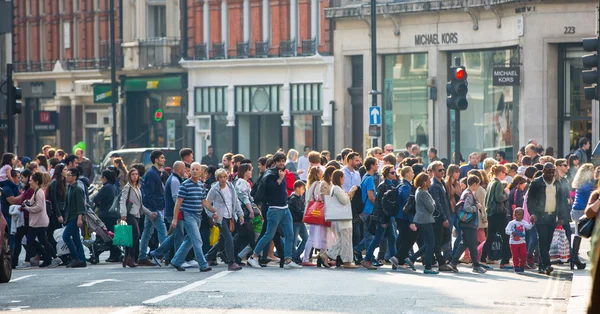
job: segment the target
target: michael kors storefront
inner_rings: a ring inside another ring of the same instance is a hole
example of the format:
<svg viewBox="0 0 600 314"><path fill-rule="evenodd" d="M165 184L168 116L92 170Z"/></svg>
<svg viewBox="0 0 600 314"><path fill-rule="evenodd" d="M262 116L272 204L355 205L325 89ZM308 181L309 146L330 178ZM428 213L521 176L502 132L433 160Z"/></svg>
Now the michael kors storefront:
<svg viewBox="0 0 600 314"><path fill-rule="evenodd" d="M474 151L492 153L501 149L511 156L532 137L545 147L552 146L558 156L566 155L581 136L588 136L594 142L598 140L598 112L583 96L583 85L580 78L582 49L581 38L594 37L596 16L594 1L545 2L497 1L491 6L482 1L469 1L468 9L451 1L379 4L377 14L378 90L383 92L377 103L382 107L382 130L379 144L392 143L396 150L402 150L408 141L419 143L424 157L429 146L437 147L440 157L450 157L455 150L454 131L455 113L446 109L446 83L449 78L449 68L457 57L467 69L469 86L468 98L469 108L461 113L461 153L465 156ZM336 81L336 121L362 121L362 125L356 123L336 124L336 151L348 146L366 149L371 145L368 132L368 108L371 104L371 63L369 26L359 17L369 15L368 7L329 8L325 15L336 20L334 48Z"/></svg>

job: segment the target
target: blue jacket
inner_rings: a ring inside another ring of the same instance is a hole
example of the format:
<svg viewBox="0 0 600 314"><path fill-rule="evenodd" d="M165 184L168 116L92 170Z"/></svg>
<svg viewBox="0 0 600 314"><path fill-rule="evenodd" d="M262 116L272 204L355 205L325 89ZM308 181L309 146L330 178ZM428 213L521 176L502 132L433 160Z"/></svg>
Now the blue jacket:
<svg viewBox="0 0 600 314"><path fill-rule="evenodd" d="M591 181L588 181L578 188L576 190L575 196L572 209L575 210L585 210L586 207L591 194L594 189L594 187Z"/></svg>
<svg viewBox="0 0 600 314"><path fill-rule="evenodd" d="M173 218L174 212L175 201L173 199L173 193L171 188L173 180L174 179L179 181L179 185L180 184L184 181L177 174L173 173L172 173L168 179L167 179L165 187L165 198L164 196L165 204L164 202L165 210L165 217L169 218Z"/></svg>
<svg viewBox="0 0 600 314"><path fill-rule="evenodd" d="M436 204L436 209L433 215L437 221L441 221L442 222L448 220L451 214L451 206L445 188L444 183L440 182L433 177L431 180L431 185L428 190L430 194L434 200Z"/></svg>
<svg viewBox="0 0 600 314"><path fill-rule="evenodd" d="M475 169L477 169L477 166L472 166L471 164L467 164L460 167L460 179L467 177L469 171Z"/></svg>
<svg viewBox="0 0 600 314"><path fill-rule="evenodd" d="M165 196L164 189L160 174L158 170L155 166L152 166L144 176L143 187L144 194L143 203L150 211L155 212L162 211L164 207L165 203L164 196Z"/></svg>
<svg viewBox="0 0 600 314"><path fill-rule="evenodd" d="M398 201L398 205L400 209L396 217L397 218L406 220L412 223L414 217L410 215L403 214L403 209L406 203L409 196L415 194L414 188L408 180L403 179L398 188L398 195L399 199Z"/></svg>

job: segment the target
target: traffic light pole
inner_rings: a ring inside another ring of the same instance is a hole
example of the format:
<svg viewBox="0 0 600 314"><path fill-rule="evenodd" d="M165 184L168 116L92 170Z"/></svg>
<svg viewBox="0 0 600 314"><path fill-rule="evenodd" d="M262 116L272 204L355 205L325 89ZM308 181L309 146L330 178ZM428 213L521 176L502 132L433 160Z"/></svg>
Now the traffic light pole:
<svg viewBox="0 0 600 314"><path fill-rule="evenodd" d="M377 106L377 97L379 93L377 91L377 50L376 43L377 45L376 28L376 0L370 0L370 7L371 13L370 17L371 35L371 69L372 75L372 89L370 93L372 97L372 107ZM379 146L378 142L378 138L374 138L372 145L374 147ZM367 111L370 112L370 109Z"/></svg>
<svg viewBox="0 0 600 314"><path fill-rule="evenodd" d="M113 115L112 120L113 127L112 128L112 149L114 150L118 149L117 136L117 109L118 91L116 79L116 63L115 44L116 46L115 37L115 15L114 0L109 0L109 14L110 48L110 56L111 78L111 93L112 115Z"/></svg>
<svg viewBox="0 0 600 314"><path fill-rule="evenodd" d="M7 101L6 105L7 123L6 133L7 141L7 145L6 149L8 152L12 152L14 148L14 124L13 107L10 101L14 98L13 91L13 82L12 73L13 69L11 63L8 63L6 67L7 73L7 83L6 81L7 89Z"/></svg>

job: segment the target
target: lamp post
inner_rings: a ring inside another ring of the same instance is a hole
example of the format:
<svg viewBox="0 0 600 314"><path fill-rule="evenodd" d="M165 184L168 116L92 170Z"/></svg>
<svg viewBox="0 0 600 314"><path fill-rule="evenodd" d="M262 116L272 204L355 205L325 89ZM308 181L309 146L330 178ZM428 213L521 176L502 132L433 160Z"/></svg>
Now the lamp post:
<svg viewBox="0 0 600 314"><path fill-rule="evenodd" d="M377 45L376 26L376 0L370 0L370 8L371 12L370 16L371 50L371 63L372 87L370 93L372 97L372 102L371 107L377 107L377 96L381 93L377 91L377 50L376 43ZM378 125L374 128L378 128L374 134L378 135L373 139L372 144L373 147L379 146L378 143L378 138L381 134L380 129L382 127ZM370 110L367 111L370 112Z"/></svg>
<svg viewBox="0 0 600 314"><path fill-rule="evenodd" d="M116 43L115 36L115 7L114 0L109 0L109 30L110 34L109 36L110 56L111 78L111 94L112 116L113 114L112 121L113 126L112 131L112 149L114 150L118 149L117 136L117 110L118 90L116 78L116 51L115 47Z"/></svg>

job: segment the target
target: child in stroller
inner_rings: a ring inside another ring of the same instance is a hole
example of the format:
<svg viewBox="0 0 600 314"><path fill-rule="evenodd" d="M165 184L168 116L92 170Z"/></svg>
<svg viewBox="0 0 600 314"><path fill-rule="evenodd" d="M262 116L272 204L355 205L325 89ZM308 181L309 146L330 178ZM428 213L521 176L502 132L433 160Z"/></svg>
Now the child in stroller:
<svg viewBox="0 0 600 314"><path fill-rule="evenodd" d="M105 225L102 221L91 208L87 208L85 217L87 224L85 240L82 242L90 250L90 258L87 260L92 264L98 264L100 260L99 259L100 254L111 249L112 245L112 239L114 235L112 232L108 231Z"/></svg>

